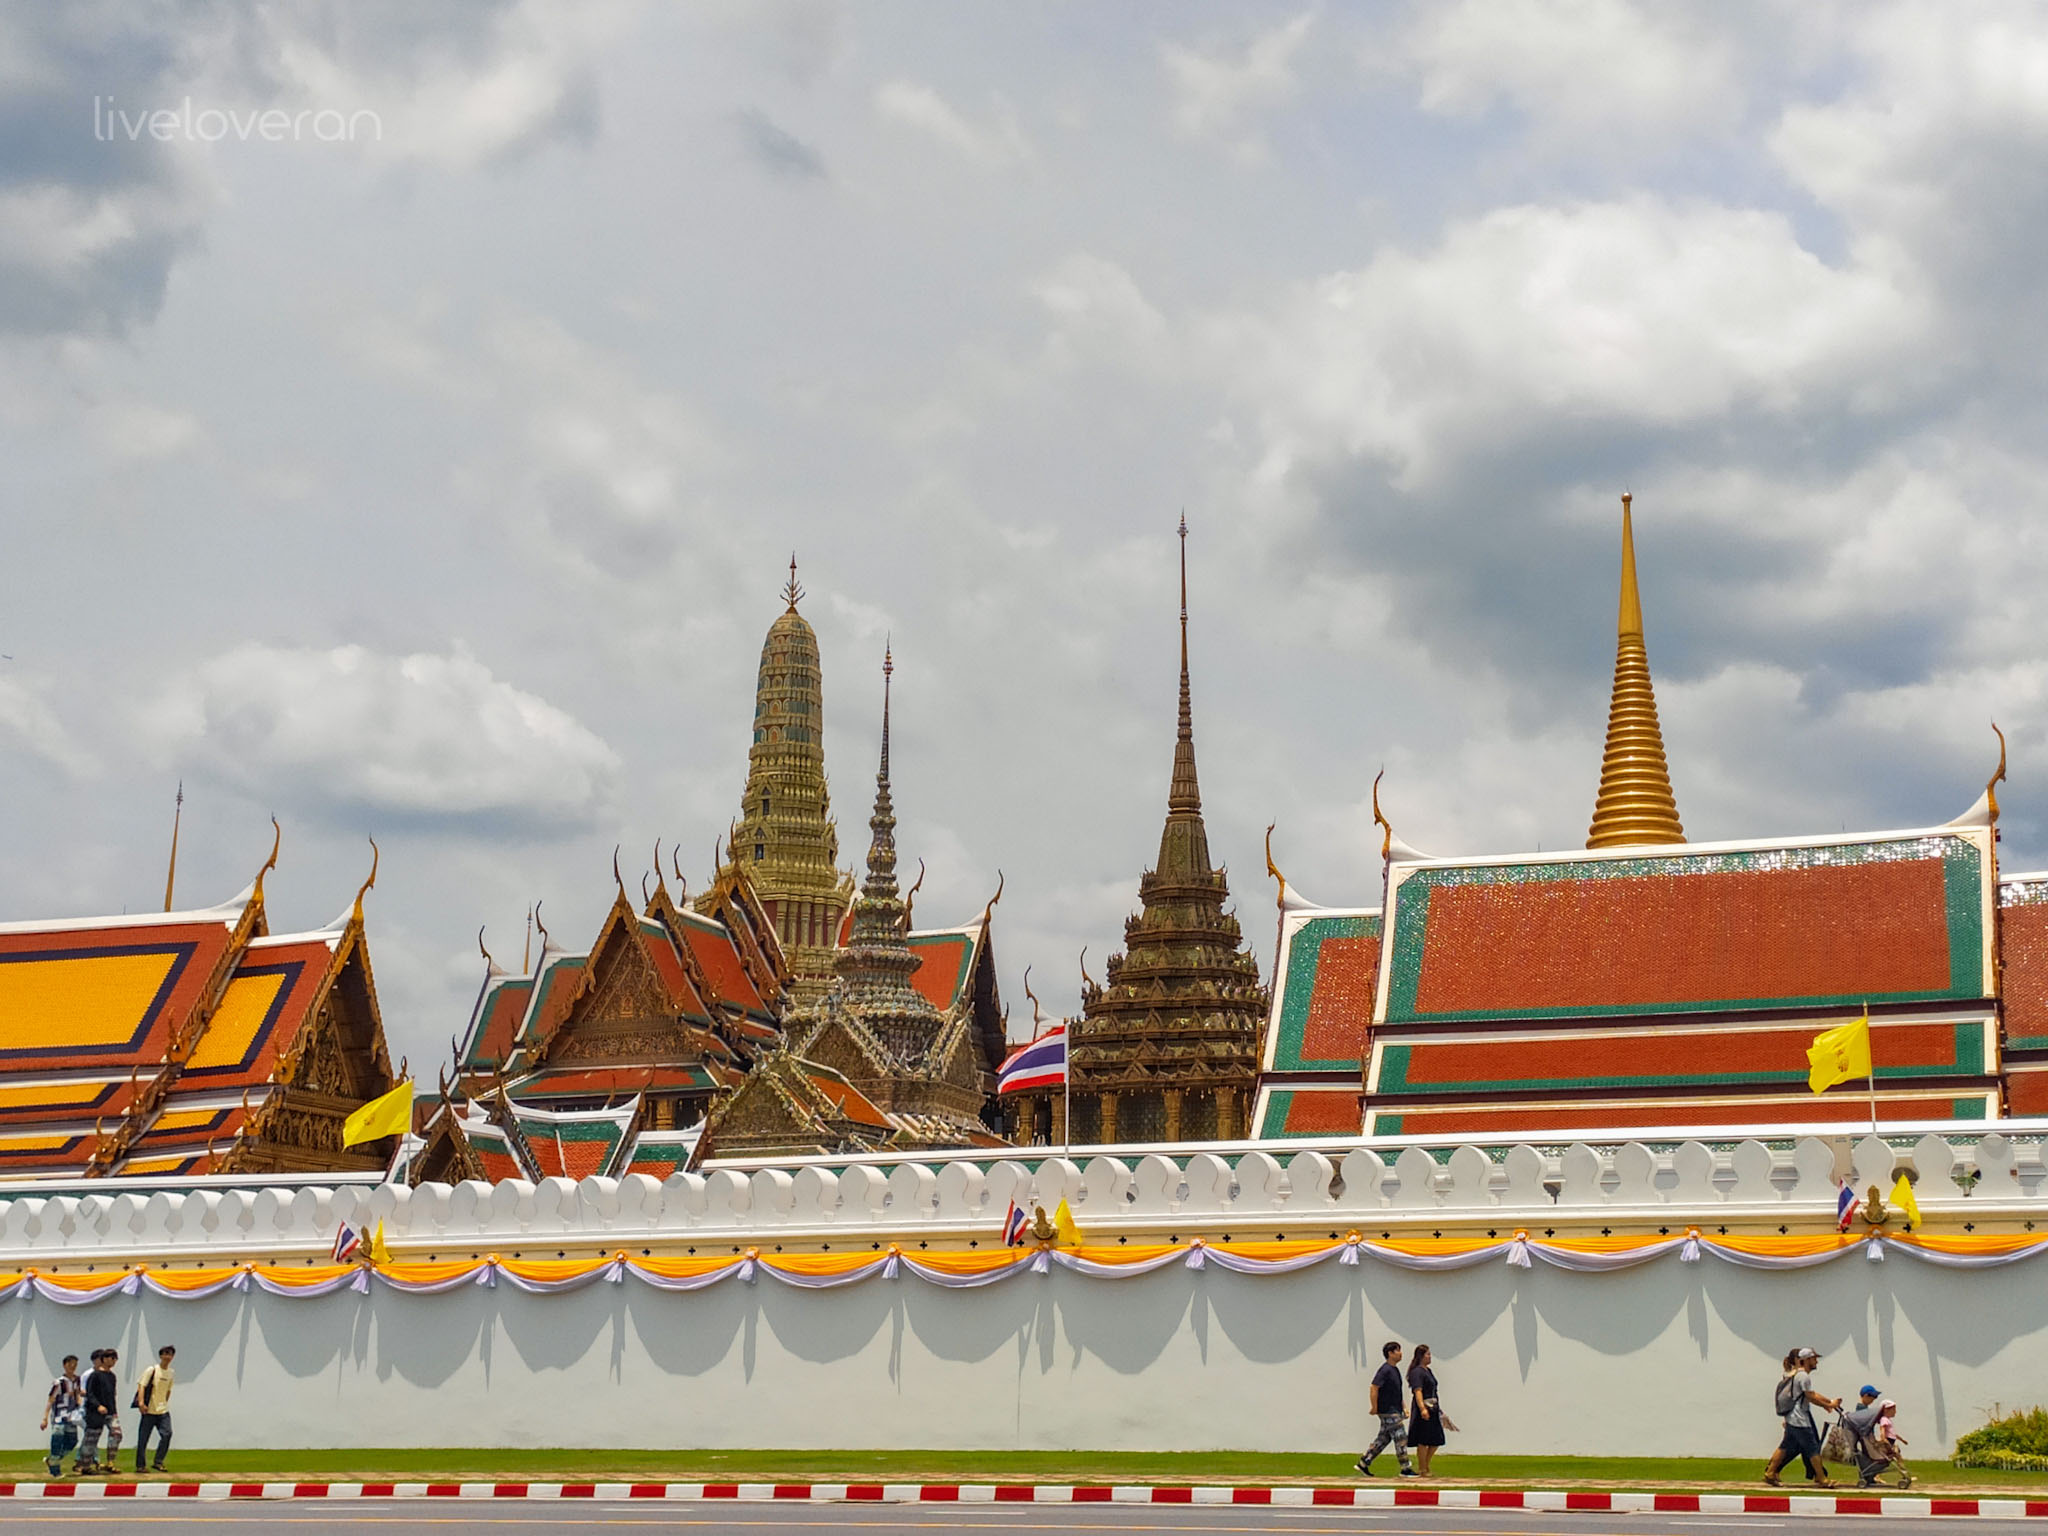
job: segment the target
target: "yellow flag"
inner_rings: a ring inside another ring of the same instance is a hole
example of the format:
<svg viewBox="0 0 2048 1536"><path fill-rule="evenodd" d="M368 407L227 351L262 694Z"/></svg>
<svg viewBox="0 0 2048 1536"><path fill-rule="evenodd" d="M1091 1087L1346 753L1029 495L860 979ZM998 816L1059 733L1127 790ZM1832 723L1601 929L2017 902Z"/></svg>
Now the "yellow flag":
<svg viewBox="0 0 2048 1536"><path fill-rule="evenodd" d="M367 1246L371 1263L385 1268L393 1263L393 1257L384 1236L384 1222L380 1219L370 1233Z"/></svg>
<svg viewBox="0 0 2048 1536"><path fill-rule="evenodd" d="M387 1093L363 1105L348 1117L344 1125L344 1147L409 1132L412 1124L413 1085L409 1078Z"/></svg>
<svg viewBox="0 0 2048 1536"><path fill-rule="evenodd" d="M1062 1199L1055 1210L1053 1221L1058 1235L1057 1245L1063 1247L1078 1247L1081 1242L1081 1233L1066 1200Z"/></svg>
<svg viewBox="0 0 2048 1536"><path fill-rule="evenodd" d="M1918 1230L1922 1223L1922 1215L1913 1191L1912 1183L1902 1172L1898 1177L1890 1195L1891 1204L1906 1214L1908 1231Z"/></svg>
<svg viewBox="0 0 2048 1536"><path fill-rule="evenodd" d="M1818 1093L1837 1083L1869 1077L1872 1071L1872 1062L1869 1023L1867 1013L1862 1018L1822 1032L1815 1037L1807 1053L1810 1064L1809 1083L1813 1092Z"/></svg>

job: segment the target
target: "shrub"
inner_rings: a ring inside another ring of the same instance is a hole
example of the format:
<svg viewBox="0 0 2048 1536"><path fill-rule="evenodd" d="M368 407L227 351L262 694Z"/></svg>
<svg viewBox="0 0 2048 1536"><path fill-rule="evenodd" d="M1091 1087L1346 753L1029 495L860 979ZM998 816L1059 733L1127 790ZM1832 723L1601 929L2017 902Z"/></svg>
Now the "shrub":
<svg viewBox="0 0 2048 1536"><path fill-rule="evenodd" d="M2022 1411L2001 1414L1995 1406L1989 1423L1958 1438L1951 1461L1958 1467L1976 1467L2012 1470L2048 1470L2048 1410L2038 1406Z"/></svg>

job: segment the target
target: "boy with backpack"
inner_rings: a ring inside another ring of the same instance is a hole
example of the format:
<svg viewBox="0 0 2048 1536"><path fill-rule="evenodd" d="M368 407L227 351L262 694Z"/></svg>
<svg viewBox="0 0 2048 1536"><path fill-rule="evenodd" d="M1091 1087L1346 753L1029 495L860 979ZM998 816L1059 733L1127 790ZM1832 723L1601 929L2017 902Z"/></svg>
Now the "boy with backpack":
<svg viewBox="0 0 2048 1536"><path fill-rule="evenodd" d="M176 1348L165 1345L159 1352L158 1362L147 1369L137 1383L133 1403L140 1413L135 1463L135 1472L143 1472L152 1434L159 1436L152 1470L163 1472L172 1437L170 1401L174 1383L173 1361Z"/></svg>

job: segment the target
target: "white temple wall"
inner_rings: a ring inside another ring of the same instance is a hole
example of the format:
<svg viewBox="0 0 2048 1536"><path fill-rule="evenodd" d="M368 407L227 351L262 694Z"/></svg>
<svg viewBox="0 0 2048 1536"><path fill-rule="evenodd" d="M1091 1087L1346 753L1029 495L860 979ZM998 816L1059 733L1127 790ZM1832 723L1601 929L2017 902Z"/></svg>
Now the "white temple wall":
<svg viewBox="0 0 2048 1536"><path fill-rule="evenodd" d="M377 1446L855 1447L1358 1450L1371 1435L1365 1388L1385 1338L1433 1345L1447 1409L1462 1428L1452 1452L1767 1455L1779 1431L1767 1405L1782 1353L1797 1342L1822 1349L1821 1387L1848 1396L1867 1379L1897 1398L1916 1456L1936 1456L1995 1405L2032 1405L2048 1393L2048 1308L2035 1265L1956 1272L1897 1256L1779 1274L1667 1259L1607 1275L1493 1264L1439 1275L1333 1262L1277 1278L1173 1267L1135 1279L1104 1279L1057 1271L954 1292L906 1276L824 1291L731 1280L691 1294L662 1294L630 1278L553 1296L475 1287L424 1297L374 1287L315 1300L236 1292L198 1301L143 1295L68 1307L41 1299L0 1301L0 1358L16 1407L5 1419L8 1445L34 1447L41 1396L62 1355L110 1342L122 1350L124 1387L165 1341L178 1346L175 1424L179 1448Z"/></svg>

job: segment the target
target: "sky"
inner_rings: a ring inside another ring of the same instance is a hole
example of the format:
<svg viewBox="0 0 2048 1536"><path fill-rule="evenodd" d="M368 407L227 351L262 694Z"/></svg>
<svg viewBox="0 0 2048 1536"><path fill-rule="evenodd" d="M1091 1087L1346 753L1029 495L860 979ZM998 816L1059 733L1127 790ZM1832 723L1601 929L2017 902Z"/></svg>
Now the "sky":
<svg viewBox="0 0 2048 1536"><path fill-rule="evenodd" d="M586 945L613 894L613 848L634 894L659 837L701 886L744 783L755 666L793 550L823 651L827 760L845 855L867 846L885 639L894 646L893 780L905 869L926 862L919 924L967 921L1005 880L994 940L1015 1035L1027 1032L1024 967L1050 1013L1075 1009L1082 947L1098 976L1158 843L1171 758L1177 662L1176 521L1186 513L1196 742L1210 832L1251 941L1269 961L1276 919L1262 836L1296 891L1333 906L1378 900L1371 780L1404 841L1437 854L1576 848L1592 813L1613 659L1620 492L1632 491L1648 644L1680 815L1695 841L1930 826L1968 808L2009 740L2004 862L2048 863L2044 493L2048 493L2048 14L2028 4L1451 0L1435 4L832 5L812 0L335 0L76 4L0 9L0 774L0 919L98 914L160 907L175 790L185 788L178 905L211 905L248 883L283 825L272 928L314 928L346 908L380 844L369 941L392 1048L425 1073L467 1021L488 946L516 964L533 902L560 943Z"/></svg>

